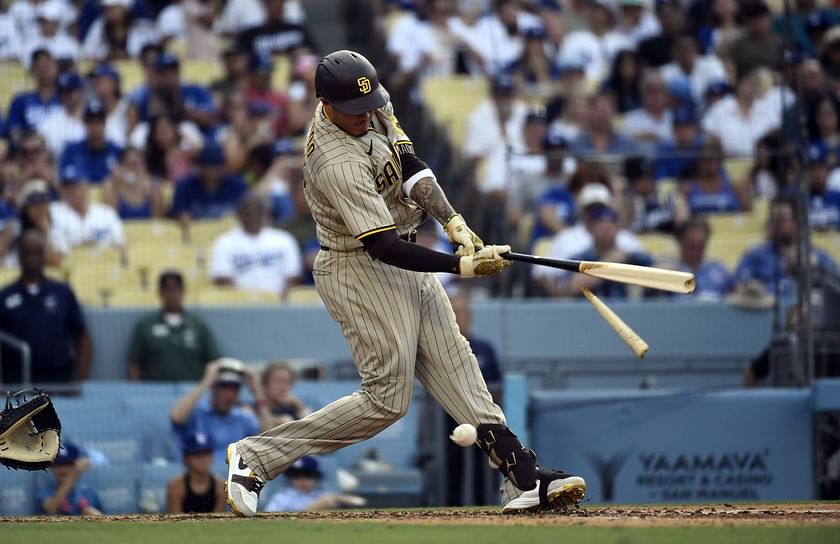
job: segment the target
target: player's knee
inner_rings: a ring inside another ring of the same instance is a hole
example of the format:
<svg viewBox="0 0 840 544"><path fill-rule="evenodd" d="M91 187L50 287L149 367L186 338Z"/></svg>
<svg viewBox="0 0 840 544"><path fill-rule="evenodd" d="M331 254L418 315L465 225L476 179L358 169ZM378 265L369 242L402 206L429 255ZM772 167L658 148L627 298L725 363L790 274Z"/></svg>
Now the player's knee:
<svg viewBox="0 0 840 544"><path fill-rule="evenodd" d="M369 400L373 405L377 418L388 424L392 423L403 417L407 414L410 405L411 393L409 392L401 394L377 395L370 391L365 391Z"/></svg>

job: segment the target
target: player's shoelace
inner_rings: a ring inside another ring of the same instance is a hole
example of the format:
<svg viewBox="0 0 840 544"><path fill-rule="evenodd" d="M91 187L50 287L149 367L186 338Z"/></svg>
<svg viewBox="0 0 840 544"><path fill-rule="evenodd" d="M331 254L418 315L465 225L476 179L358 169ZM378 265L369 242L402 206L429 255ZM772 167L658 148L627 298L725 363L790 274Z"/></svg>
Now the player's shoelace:
<svg viewBox="0 0 840 544"><path fill-rule="evenodd" d="M249 476L235 475L231 477L231 481L244 487L247 491L259 494L265 484L260 478L254 475Z"/></svg>

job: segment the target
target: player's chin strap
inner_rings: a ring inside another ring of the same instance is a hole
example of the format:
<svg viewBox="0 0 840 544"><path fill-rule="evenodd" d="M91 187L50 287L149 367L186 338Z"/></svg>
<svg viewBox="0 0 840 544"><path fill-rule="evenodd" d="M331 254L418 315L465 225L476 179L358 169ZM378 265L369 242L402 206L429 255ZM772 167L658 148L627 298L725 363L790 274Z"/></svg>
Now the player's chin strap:
<svg viewBox="0 0 840 544"><path fill-rule="evenodd" d="M524 448L514 433L506 425L494 424L480 424L477 428L477 445L489 455L491 463L520 490L525 491L533 489L536 484L536 475L537 469L536 456L532 450Z"/></svg>

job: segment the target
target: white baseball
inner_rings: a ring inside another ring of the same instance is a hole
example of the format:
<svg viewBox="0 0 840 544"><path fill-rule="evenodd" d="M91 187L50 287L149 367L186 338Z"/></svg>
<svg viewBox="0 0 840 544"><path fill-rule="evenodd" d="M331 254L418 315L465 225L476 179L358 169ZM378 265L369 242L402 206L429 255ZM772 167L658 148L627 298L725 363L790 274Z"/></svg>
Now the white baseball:
<svg viewBox="0 0 840 544"><path fill-rule="evenodd" d="M474 444L477 438L477 433L476 428L472 425L467 423L459 425L455 428L449 438L458 445L462 447L468 447Z"/></svg>

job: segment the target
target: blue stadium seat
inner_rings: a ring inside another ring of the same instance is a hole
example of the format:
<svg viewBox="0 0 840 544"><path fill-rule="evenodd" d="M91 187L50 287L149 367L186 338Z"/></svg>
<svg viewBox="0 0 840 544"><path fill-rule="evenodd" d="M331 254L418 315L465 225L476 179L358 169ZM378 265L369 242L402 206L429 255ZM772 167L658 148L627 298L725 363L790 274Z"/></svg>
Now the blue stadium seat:
<svg viewBox="0 0 840 544"><path fill-rule="evenodd" d="M166 497L166 486L169 480L178 474L183 473L185 469L180 463L171 463L166 465L148 464L142 465L140 469L139 490L139 495L141 500L141 504L146 512L152 512L156 511L163 512L167 512ZM157 510L150 508L151 505L155 505ZM151 504L147 503L151 498Z"/></svg>
<svg viewBox="0 0 840 544"><path fill-rule="evenodd" d="M82 481L94 489L99 495L105 514L116 514L135 513L139 511L138 504L139 500L137 476L139 467L135 465L110 465L112 466L95 467L83 474Z"/></svg>
<svg viewBox="0 0 840 544"><path fill-rule="evenodd" d="M33 473L25 471L17 471L0 469L0 515L7 516L25 516L35 514L38 510L35 495L35 478Z"/></svg>

